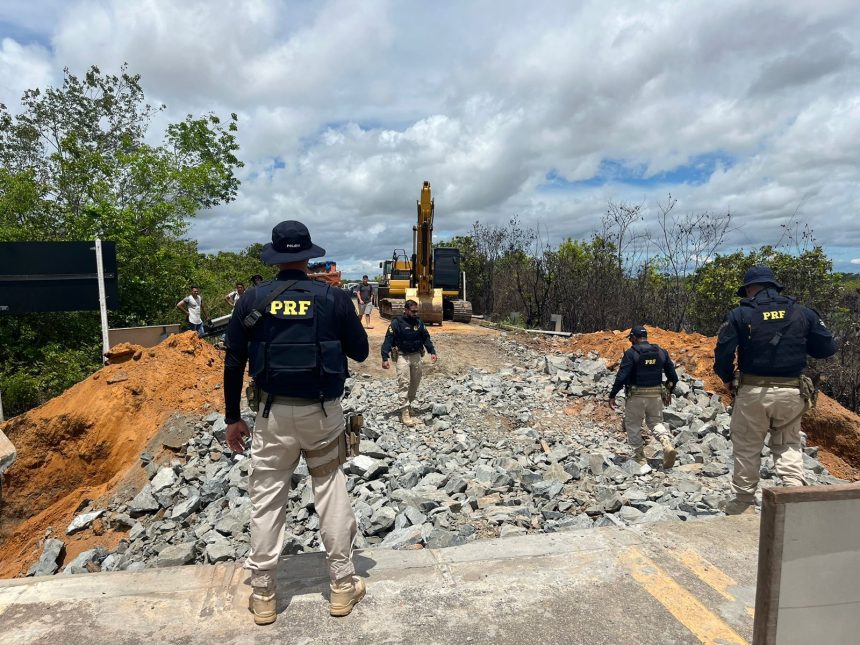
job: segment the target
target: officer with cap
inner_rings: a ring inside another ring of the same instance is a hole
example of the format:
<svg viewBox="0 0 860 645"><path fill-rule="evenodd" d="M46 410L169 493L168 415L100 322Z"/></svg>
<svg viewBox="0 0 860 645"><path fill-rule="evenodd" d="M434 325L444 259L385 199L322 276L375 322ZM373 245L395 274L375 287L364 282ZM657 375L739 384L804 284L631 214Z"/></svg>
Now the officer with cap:
<svg viewBox="0 0 860 645"><path fill-rule="evenodd" d="M383 369L390 369L389 357L393 354L395 358L401 408L401 422L410 427L416 424L412 414L412 404L422 377L422 365L421 360L425 350L430 354L432 363L436 363L437 355L428 331L418 316L418 303L410 299L405 302L404 314L393 319L387 331L381 350Z"/></svg>
<svg viewBox="0 0 860 645"><path fill-rule="evenodd" d="M737 293L742 299L739 306L729 312L719 330L715 354L714 370L735 397L730 425L734 467L732 483L735 497L722 508L728 515L754 511L754 497L760 476L761 452L768 432L776 471L786 486L805 486L800 436L802 415L814 402L814 389L811 380L802 375L807 354L815 358L827 358L836 352L836 342L816 311L796 302L795 298L782 295L783 285L777 281L771 269L765 266L756 266L747 271ZM739 373L735 378L735 351Z"/></svg>
<svg viewBox="0 0 860 645"><path fill-rule="evenodd" d="M246 437L252 434L240 416L240 399L246 361L250 360L250 373L259 389L259 407L251 442L251 467L249 473L249 493L252 504L250 550L245 566L250 570L252 591L249 607L258 625L276 621L275 577L283 542L283 529L292 473L303 455L308 467L331 580L331 616L346 616L365 594L365 582L356 577L351 555L357 527L341 465L345 460L344 414L340 402L347 374L347 357L363 362L369 354L368 340L346 291L307 278L308 259L323 256L326 251L313 244L307 228L298 221L283 221L272 230L272 243L265 246L260 257L266 264L279 266L277 277L248 290L236 306L227 331L224 382L228 447L242 454Z"/></svg>
<svg viewBox="0 0 860 645"><path fill-rule="evenodd" d="M623 386L626 396L624 425L630 445L635 449L634 458L640 463L645 463L642 429L643 421L660 442L663 449L663 468L671 468L677 458L668 428L663 424L663 392L662 377L666 374L668 393L672 391L679 380L673 363L666 350L648 341L646 329L641 325L632 328L628 338L632 345L623 355L616 378L609 396L609 405L614 408L616 396Z"/></svg>

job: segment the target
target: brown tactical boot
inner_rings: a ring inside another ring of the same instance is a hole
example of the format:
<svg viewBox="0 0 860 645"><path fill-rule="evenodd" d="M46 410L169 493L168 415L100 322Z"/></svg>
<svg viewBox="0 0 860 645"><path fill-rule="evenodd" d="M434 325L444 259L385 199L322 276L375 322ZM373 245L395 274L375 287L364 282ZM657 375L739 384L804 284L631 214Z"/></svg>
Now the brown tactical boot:
<svg viewBox="0 0 860 645"><path fill-rule="evenodd" d="M267 625L276 621L276 594L273 581L263 586L252 586L252 593L249 599L249 610L253 613L254 621L257 625Z"/></svg>
<svg viewBox="0 0 860 645"><path fill-rule="evenodd" d="M755 512L755 505L754 501L749 501L736 497L721 504L720 509L727 515L734 515L751 514Z"/></svg>
<svg viewBox="0 0 860 645"><path fill-rule="evenodd" d="M670 439L666 436L659 438L663 449L663 465L664 469L668 469L672 468L676 460L677 453Z"/></svg>
<svg viewBox="0 0 860 645"><path fill-rule="evenodd" d="M411 415L411 410L410 406L405 406L401 412L401 422L405 425L410 427L415 425L415 421Z"/></svg>
<svg viewBox="0 0 860 645"><path fill-rule="evenodd" d="M366 587L363 580L355 576L350 576L339 580L330 586L331 591L330 610L330 616L341 617L346 616L351 613L354 606L365 597Z"/></svg>
<svg viewBox="0 0 860 645"><path fill-rule="evenodd" d="M644 446L640 446L635 449L633 459L638 463L643 465L647 465L647 459L644 453Z"/></svg>

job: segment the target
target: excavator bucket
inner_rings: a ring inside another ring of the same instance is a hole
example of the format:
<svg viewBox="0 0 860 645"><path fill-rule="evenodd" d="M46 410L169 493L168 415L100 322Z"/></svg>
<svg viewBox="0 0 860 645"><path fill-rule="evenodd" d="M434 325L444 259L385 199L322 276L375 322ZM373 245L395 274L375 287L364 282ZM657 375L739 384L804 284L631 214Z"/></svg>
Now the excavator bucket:
<svg viewBox="0 0 860 645"><path fill-rule="evenodd" d="M430 294L425 296L418 296L418 288L410 288L406 290L406 300L414 300L418 302L419 314L420 319L426 324L442 324L443 320L443 296L442 289L433 289Z"/></svg>

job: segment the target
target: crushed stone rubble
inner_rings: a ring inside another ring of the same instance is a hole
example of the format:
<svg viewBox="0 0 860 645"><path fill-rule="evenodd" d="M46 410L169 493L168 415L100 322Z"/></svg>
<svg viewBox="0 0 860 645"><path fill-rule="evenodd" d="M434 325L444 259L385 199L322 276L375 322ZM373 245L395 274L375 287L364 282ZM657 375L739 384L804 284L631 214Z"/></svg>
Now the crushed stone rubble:
<svg viewBox="0 0 860 645"><path fill-rule="evenodd" d="M343 465L358 524L357 548L442 548L484 538L696 519L721 515L719 502L731 496L730 416L718 396L704 391L704 383L679 370L680 380L672 404L665 409L664 421L671 429L678 456L675 467L664 472L660 444L651 440L646 445L647 466L636 462L621 430L620 414L601 423L593 413L606 399L615 375L597 355L542 354L504 335L489 340L510 362L495 373L474 369L448 379L424 379L414 413L422 423L411 429L399 423L395 380L356 376L348 381L344 409L365 415L360 454ZM98 519L110 529L129 532L113 551L96 546L57 569L64 542L53 537L45 540L44 551L27 575L70 574L240 560L248 554L251 505L248 493L249 457L232 453L226 445L224 420L217 412L201 418L174 416L167 423L181 426L166 434L191 436L168 462L158 464L149 453L140 456L150 480L133 498L112 500L107 508L88 507L73 520L66 533L81 531ZM306 465L302 459L292 477L283 554L320 551L319 524ZM805 447L804 464L809 484L839 484L816 459L817 448ZM766 446L761 471L763 487L778 485ZM565 414L564 408L577 401L583 407L574 415ZM246 409L244 417L252 426L253 414Z"/></svg>

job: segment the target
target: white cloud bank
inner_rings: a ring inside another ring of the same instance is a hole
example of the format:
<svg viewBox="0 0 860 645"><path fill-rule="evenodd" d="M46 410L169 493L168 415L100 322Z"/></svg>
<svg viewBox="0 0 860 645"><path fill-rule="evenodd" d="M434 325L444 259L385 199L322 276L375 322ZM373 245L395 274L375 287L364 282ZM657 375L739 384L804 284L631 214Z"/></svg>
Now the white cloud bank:
<svg viewBox="0 0 860 645"><path fill-rule="evenodd" d="M395 247L410 245L415 201L424 178L432 181L437 202L437 233L464 233L475 219L502 223L517 214L525 223L538 223L555 238L588 235L611 199L644 202L651 217L657 200L672 192L682 210L732 211L738 225L731 243L753 245L778 241L784 224L796 213L827 246L851 257L860 247L860 229L855 222L860 201L860 16L852 2L601 2L461 3L439 7L431 3L226 1L221 3L105 0L64 3L64 10L20 13L20 33L40 27L44 36L27 43L25 36L0 33L0 99L12 107L23 89L57 79L64 65L79 72L91 64L115 70L124 60L141 75L150 99L167 103L170 118L201 111L239 112L243 168L241 196L234 204L200 215L192 230L205 250L236 248L267 239L272 226L281 219L305 220L315 238L345 269L370 270ZM606 182L595 179L609 160L617 171ZM1 23L14 25L17 13L5 11ZM547 173L563 179L548 189Z"/></svg>

